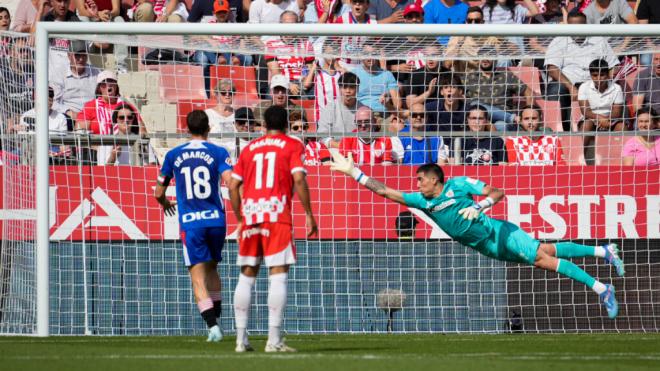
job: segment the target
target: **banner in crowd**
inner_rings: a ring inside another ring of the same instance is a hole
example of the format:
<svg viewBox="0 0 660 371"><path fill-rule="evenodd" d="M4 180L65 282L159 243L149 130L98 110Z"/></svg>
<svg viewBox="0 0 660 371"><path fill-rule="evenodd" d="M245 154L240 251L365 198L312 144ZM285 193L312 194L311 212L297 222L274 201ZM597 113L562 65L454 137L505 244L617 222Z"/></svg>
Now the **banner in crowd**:
<svg viewBox="0 0 660 371"><path fill-rule="evenodd" d="M603 238L660 238L660 169L625 167L552 167L484 166L478 167L446 166L446 177L467 176L479 179L492 186L504 189L505 199L488 212L492 216L518 224L534 237L544 240ZM165 217L153 195L158 170L154 167L109 166L105 167L51 167L50 206L51 239L72 241L147 240L179 239L177 217ZM308 174L312 203L322 239L374 239L397 238L395 223L397 216L408 208L382 198L365 189L349 178L330 172L327 167L309 167ZM6 183L0 179L0 191L3 195L0 210L3 239L30 240L34 238L34 222L37 210L44 212L46 205L34 205L34 189L26 189L25 183L15 179ZM378 166L362 170L393 188L408 192L415 191L417 182L413 166ZM411 210L418 220L415 238L447 238L420 210ZM296 238L305 238L305 217L301 206L294 197L294 230ZM235 237L235 220L229 204L227 190L223 185L222 192L226 201L229 238ZM167 193L174 197L175 190L171 185Z"/></svg>

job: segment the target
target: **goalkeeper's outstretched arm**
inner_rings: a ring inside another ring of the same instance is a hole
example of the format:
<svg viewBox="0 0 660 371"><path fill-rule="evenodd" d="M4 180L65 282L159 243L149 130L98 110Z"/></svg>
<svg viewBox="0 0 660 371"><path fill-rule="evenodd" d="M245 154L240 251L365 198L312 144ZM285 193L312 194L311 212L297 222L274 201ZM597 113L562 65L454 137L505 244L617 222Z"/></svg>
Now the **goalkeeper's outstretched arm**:
<svg viewBox="0 0 660 371"><path fill-rule="evenodd" d="M351 154L349 153L348 158L343 157L336 149L332 149L331 152L333 159L331 166L331 170L341 172L353 178L368 189L381 196L401 204L405 206L405 203L401 192L390 188L381 182L373 178L368 177L359 169L355 166Z"/></svg>

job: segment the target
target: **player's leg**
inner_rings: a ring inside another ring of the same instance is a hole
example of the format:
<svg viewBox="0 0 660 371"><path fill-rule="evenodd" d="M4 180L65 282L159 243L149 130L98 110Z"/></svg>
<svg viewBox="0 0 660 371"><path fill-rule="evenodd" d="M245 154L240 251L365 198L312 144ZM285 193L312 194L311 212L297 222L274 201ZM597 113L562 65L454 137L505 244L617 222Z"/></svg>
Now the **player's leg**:
<svg viewBox="0 0 660 371"><path fill-rule="evenodd" d="M259 269L259 265L252 266L248 265L243 265L241 270L234 294L234 307L236 330L236 352L240 352L253 351L247 336L247 326L249 318L249 312L251 304L251 298L252 292Z"/></svg>
<svg viewBox="0 0 660 371"><path fill-rule="evenodd" d="M209 335L206 341L220 341L222 338L222 333L219 328L213 307L213 301L210 296L209 291L206 284L207 278L211 273L216 274L217 262L212 258L211 250L207 244L206 235L206 228L200 228L182 232L181 236L183 244L184 260L188 268L195 298L200 314L206 323L209 330Z"/></svg>
<svg viewBox="0 0 660 371"><path fill-rule="evenodd" d="M286 307L287 297L287 283L289 267L296 262L291 225L276 223L267 223L269 231L268 235L264 237L265 241L264 248L264 262L269 268L269 283L268 296L269 318L269 332L268 339L265 350L267 352L295 352L296 350L286 345L281 338L281 326L283 318L283 314Z"/></svg>
<svg viewBox="0 0 660 371"><path fill-rule="evenodd" d="M616 317L618 310L618 304L614 295L615 294L614 287L608 284L604 284L597 280L582 269L568 260L562 259L554 256L556 248L551 244L540 244L536 254L534 266L547 270L557 272L574 280L584 284L599 295L607 311L610 318Z"/></svg>
<svg viewBox="0 0 660 371"><path fill-rule="evenodd" d="M212 259L215 263L215 267L211 270L207 276L206 286L213 303L215 318L220 318L222 311L222 302L221 291L222 287L219 273L218 273L217 268L218 262L222 262L222 251L224 244L226 233L226 227L207 228L206 242L209 246Z"/></svg>
<svg viewBox="0 0 660 371"><path fill-rule="evenodd" d="M583 245L568 241L564 242L558 242L554 244L554 248L555 252L553 253L550 247L547 252L552 256L555 256L559 258L568 258L592 256L597 257L604 258L607 262L615 267L616 271L619 276L624 276L625 272L624 265L618 254L619 252L618 245L614 243L609 243L602 246L591 246Z"/></svg>
<svg viewBox="0 0 660 371"><path fill-rule="evenodd" d="M253 349L249 343L247 335L247 328L252 292L260 266L263 254L263 250L260 235L261 225L247 226L244 225L239 233L238 239L239 247L237 263L241 268L241 272L234 293L234 311L237 337L235 352L241 352L252 351Z"/></svg>

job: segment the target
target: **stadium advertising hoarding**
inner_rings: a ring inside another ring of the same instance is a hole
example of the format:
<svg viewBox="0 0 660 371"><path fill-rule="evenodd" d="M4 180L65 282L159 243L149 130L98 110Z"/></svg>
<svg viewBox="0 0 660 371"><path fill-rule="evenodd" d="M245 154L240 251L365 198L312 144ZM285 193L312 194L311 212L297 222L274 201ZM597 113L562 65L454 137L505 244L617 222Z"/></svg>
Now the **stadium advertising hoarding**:
<svg viewBox="0 0 660 371"><path fill-rule="evenodd" d="M551 240L565 239L616 238L636 239L660 238L660 169L625 167L536 167L494 166L468 167L445 167L446 177L469 176L505 190L506 198L489 212L491 216L508 220L521 226L536 238ZM165 217L152 195L158 170L154 167L51 167L50 192L51 239L64 241L97 240L148 240L179 239L178 224L175 217ZM351 179L333 174L325 167L309 167L308 175L313 205L322 239L375 239L396 238L395 218L407 208L381 198L361 187ZM5 225L2 229L2 239L32 239L25 232L34 228L17 228L21 223L33 223L37 207L20 200L5 199L0 208L0 217ZM384 181L388 186L404 191L416 191L416 181L413 167L391 166L362 167L366 173ZM430 224L430 220L419 210L412 210L419 221L416 232L416 238L447 238L444 233ZM294 200L295 236L304 239L304 214L300 205ZM229 235L235 236L235 221L232 212L228 212ZM228 194L223 186L223 195L229 210ZM23 183L12 194L26 191ZM174 186L167 190L174 197Z"/></svg>

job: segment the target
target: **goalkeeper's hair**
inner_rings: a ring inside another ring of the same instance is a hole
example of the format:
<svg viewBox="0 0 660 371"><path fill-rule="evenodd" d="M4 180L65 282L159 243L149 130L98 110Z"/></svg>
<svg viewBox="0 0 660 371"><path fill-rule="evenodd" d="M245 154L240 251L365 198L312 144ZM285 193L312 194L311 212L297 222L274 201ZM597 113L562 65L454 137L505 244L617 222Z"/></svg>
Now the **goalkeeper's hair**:
<svg viewBox="0 0 660 371"><path fill-rule="evenodd" d="M275 130L284 132L288 126L288 114L286 109L282 107L278 106L270 106L264 113L264 117L266 125L266 130Z"/></svg>
<svg viewBox="0 0 660 371"><path fill-rule="evenodd" d="M210 130L208 115L202 110L194 110L188 114L186 120L187 120L187 124L190 134L195 135L203 136L207 135Z"/></svg>
<svg viewBox="0 0 660 371"><path fill-rule="evenodd" d="M416 173L418 174L420 173L435 175L438 179L440 183L444 184L444 173L441 167L438 165L434 163L429 163L422 165L417 169Z"/></svg>

